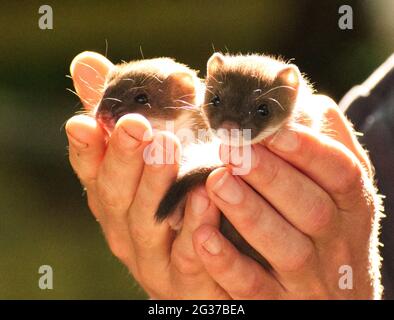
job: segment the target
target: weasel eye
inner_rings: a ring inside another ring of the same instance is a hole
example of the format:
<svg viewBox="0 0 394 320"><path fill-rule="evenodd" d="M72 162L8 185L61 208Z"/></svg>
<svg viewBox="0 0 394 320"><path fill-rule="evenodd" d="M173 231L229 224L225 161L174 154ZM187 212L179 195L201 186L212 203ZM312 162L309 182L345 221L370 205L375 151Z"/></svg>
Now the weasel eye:
<svg viewBox="0 0 394 320"><path fill-rule="evenodd" d="M221 101L219 96L215 96L211 101L212 104L217 107L217 105L218 107Z"/></svg>
<svg viewBox="0 0 394 320"><path fill-rule="evenodd" d="M140 94L138 95L134 98L135 102L140 104L144 104L148 103L148 98L146 94Z"/></svg>
<svg viewBox="0 0 394 320"><path fill-rule="evenodd" d="M267 104L263 104L259 106L257 110L258 114L264 117L268 116L270 113L269 109Z"/></svg>

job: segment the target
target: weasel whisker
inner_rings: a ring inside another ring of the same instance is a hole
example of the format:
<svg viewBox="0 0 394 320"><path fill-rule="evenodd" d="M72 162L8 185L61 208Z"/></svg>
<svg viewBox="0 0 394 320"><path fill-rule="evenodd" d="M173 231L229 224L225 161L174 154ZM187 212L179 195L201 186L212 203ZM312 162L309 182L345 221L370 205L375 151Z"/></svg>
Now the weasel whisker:
<svg viewBox="0 0 394 320"><path fill-rule="evenodd" d="M122 78L121 81L133 81L131 82L135 83L135 79L129 78Z"/></svg>
<svg viewBox="0 0 394 320"><path fill-rule="evenodd" d="M147 86L140 86L136 87L133 87L128 89L127 91L131 91L141 89L143 89Z"/></svg>
<svg viewBox="0 0 394 320"><path fill-rule="evenodd" d="M194 93L190 94L186 94L179 97L177 98L180 99L181 99L185 97L193 96L196 94Z"/></svg>
<svg viewBox="0 0 394 320"><path fill-rule="evenodd" d="M176 102L180 102L190 106L194 108L195 108L195 105L186 101L178 99L173 101Z"/></svg>
<svg viewBox="0 0 394 320"><path fill-rule="evenodd" d="M94 92L98 93L102 93L104 90L104 86L100 86L98 87L102 90L100 92L99 90L92 87L86 80L81 78L80 76L79 79L79 80L83 82L86 86L88 88Z"/></svg>
<svg viewBox="0 0 394 320"><path fill-rule="evenodd" d="M214 92L207 87L206 86L206 90L213 95L214 95Z"/></svg>
<svg viewBox="0 0 394 320"><path fill-rule="evenodd" d="M196 112L201 112L198 109L190 107L191 106L181 106L177 107L173 106L167 106L169 107L164 107L164 109L178 109L187 111Z"/></svg>
<svg viewBox="0 0 394 320"><path fill-rule="evenodd" d="M90 65L83 62L78 62L78 63L87 67L94 71L98 77L102 80L105 80L105 78L94 68Z"/></svg>
<svg viewBox="0 0 394 320"><path fill-rule="evenodd" d="M123 101L119 99L111 97L107 97L102 99L103 101L106 100L110 100L118 102L123 103Z"/></svg>
<svg viewBox="0 0 394 320"><path fill-rule="evenodd" d="M280 108L284 111L285 111L285 109L278 100L277 100L273 98L268 98L268 100L272 101L279 105Z"/></svg>
<svg viewBox="0 0 394 320"><path fill-rule="evenodd" d="M94 105L92 104L93 100L91 99L86 99L79 96L77 92L72 90L73 89L67 88L66 89L66 90L77 96L82 102L90 106L94 107ZM91 100L92 100L92 101L88 101Z"/></svg>
<svg viewBox="0 0 394 320"><path fill-rule="evenodd" d="M224 82L220 81L219 81L212 75L209 76L212 77L213 80L216 80L214 81L220 84Z"/></svg>
<svg viewBox="0 0 394 320"><path fill-rule="evenodd" d="M257 97L256 100L262 97L275 90L283 88L290 89L294 91L296 91L296 89L290 86L286 86L284 85L282 86L278 86L270 89L265 92Z"/></svg>

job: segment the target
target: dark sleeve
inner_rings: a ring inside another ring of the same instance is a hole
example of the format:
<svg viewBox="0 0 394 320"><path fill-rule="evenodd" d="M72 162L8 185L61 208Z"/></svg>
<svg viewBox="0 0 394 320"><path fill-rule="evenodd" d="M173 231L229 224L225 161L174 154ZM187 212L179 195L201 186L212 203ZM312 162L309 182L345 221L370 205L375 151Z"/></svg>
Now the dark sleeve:
<svg viewBox="0 0 394 320"><path fill-rule="evenodd" d="M387 217L382 220L382 230L381 241L384 246L381 250L383 258L383 264L382 273L385 299L394 299L394 55L393 55L379 68L361 85L355 87L344 97L340 103L341 109L345 111L347 115L354 124L356 130L365 134L358 140L369 150L371 159L376 171L376 179L380 193L386 196L384 200L385 212Z"/></svg>

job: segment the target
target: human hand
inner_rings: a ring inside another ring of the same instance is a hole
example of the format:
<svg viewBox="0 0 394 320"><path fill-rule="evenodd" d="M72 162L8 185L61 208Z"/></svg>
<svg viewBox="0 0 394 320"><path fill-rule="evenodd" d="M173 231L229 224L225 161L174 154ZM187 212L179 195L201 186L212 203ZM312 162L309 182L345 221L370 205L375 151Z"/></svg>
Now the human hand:
<svg viewBox="0 0 394 320"><path fill-rule="evenodd" d="M153 135L151 126L146 119L139 115L133 114L126 115L119 120L111 136L107 137L94 118L88 114L75 116L68 120L66 130L69 141L69 154L70 162L86 190L89 207L101 226L111 250L128 268L135 278L152 298L226 299L230 298L206 272L203 265L193 250L192 237L193 231L203 224L218 226L219 215L215 206L209 200L204 188L197 190L190 195L187 201L182 231L177 235L165 224L155 224L154 213L165 192L175 178L178 170L177 164L150 165L145 163L143 157L144 149L156 143L165 153L167 148L172 151L180 147L176 136L163 132ZM101 98L106 74L113 68L112 63L99 54L86 52L76 56L71 65L71 73L77 93L88 113L97 105Z"/></svg>
<svg viewBox="0 0 394 320"><path fill-rule="evenodd" d="M210 225L200 226L193 235L195 248L208 272L233 299L362 299L379 298L381 294L380 279L380 260L378 251L379 199L373 186L371 165L365 152L357 141L350 125L336 105L327 97L315 96L313 105L323 109L328 134L318 133L303 125L297 125L292 128L285 128L262 144L253 146L252 171L244 176L233 176L228 168L220 168L211 174L207 182L207 189L210 198L246 240L271 263L273 271L266 271L253 260L237 251L231 243L221 235L217 227ZM221 154L227 160L232 158L228 154Z"/></svg>

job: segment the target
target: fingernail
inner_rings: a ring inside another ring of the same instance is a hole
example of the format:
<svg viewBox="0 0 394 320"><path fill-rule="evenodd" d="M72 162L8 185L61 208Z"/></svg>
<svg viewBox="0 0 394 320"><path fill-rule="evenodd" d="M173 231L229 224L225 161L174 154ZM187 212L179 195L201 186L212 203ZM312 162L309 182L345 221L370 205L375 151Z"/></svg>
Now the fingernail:
<svg viewBox="0 0 394 320"><path fill-rule="evenodd" d="M290 152L295 151L298 147L298 137L297 133L293 130L285 129L281 129L280 131L276 133L272 139L269 144L275 148L276 149L283 152Z"/></svg>
<svg viewBox="0 0 394 320"><path fill-rule="evenodd" d="M83 149L88 147L88 144L80 141L74 137L72 135L68 134L68 139L70 144L74 145L77 149Z"/></svg>
<svg viewBox="0 0 394 320"><path fill-rule="evenodd" d="M195 190L192 194L191 201L191 206L192 212L199 215L206 211L208 209L209 205L209 200L207 195L205 189L201 189L196 191Z"/></svg>
<svg viewBox="0 0 394 320"><path fill-rule="evenodd" d="M202 243L202 245L210 254L215 255L219 254L220 253L222 249L222 245L221 240L217 234L213 230L206 241Z"/></svg>
<svg viewBox="0 0 394 320"><path fill-rule="evenodd" d="M118 128L118 136L120 140L122 147L133 149L137 147L141 144L141 140L136 137L122 126Z"/></svg>
<svg viewBox="0 0 394 320"><path fill-rule="evenodd" d="M127 114L120 119L117 124L117 129L119 132L120 143L125 144L125 147L134 148L138 147L142 141L150 141L152 138L152 133L150 129L149 123L145 124L145 126L141 126L139 122L134 121L134 118L141 118L140 121L143 122L147 122L147 120L141 116L137 115Z"/></svg>
<svg viewBox="0 0 394 320"><path fill-rule="evenodd" d="M130 136L137 140L142 141L151 141L153 137L152 129L150 124L146 118L139 114L127 114L122 116L120 120L118 121L118 125L124 129Z"/></svg>
<svg viewBox="0 0 394 320"><path fill-rule="evenodd" d="M220 155L221 159L224 164L231 164L234 168L236 172L235 173L233 169L233 174L239 175L243 175L248 174L251 170L256 168L258 165L259 159L255 149L252 145L245 145L241 147L231 147L222 145L220 149Z"/></svg>
<svg viewBox="0 0 394 320"><path fill-rule="evenodd" d="M224 201L228 203L233 205L240 204L244 197L241 187L234 177L226 171L225 172L222 177L216 183L213 188L214 193Z"/></svg>

